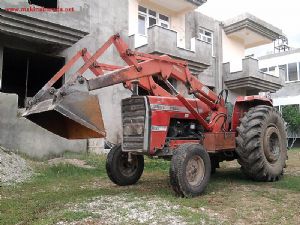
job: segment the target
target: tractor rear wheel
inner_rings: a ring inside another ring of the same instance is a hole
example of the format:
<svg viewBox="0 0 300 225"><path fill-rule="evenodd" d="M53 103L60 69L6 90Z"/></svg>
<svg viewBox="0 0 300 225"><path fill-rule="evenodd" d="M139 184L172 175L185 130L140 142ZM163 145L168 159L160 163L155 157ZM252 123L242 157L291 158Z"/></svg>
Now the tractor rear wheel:
<svg viewBox="0 0 300 225"><path fill-rule="evenodd" d="M204 190L207 185L210 178L211 170L211 165L209 155L204 149L202 145L198 144L184 144L175 149L172 157L170 171L170 182L173 189L176 193L182 197L192 197L200 195Z"/></svg>
<svg viewBox="0 0 300 225"><path fill-rule="evenodd" d="M135 184L140 178L143 172L144 168L144 157L141 155L137 155L131 154L131 158L129 161L129 154L126 152L122 152L122 148L121 145L117 145L112 148L108 154L106 162L106 168L107 174L111 181L118 185L123 186Z"/></svg>
<svg viewBox="0 0 300 225"><path fill-rule="evenodd" d="M238 135L236 139L237 146L236 151L239 157L238 161L241 166L241 170L251 179L259 181L276 181L282 176L287 158L287 136L284 121L281 116L273 107L261 105L250 109L241 120L241 123L237 129Z"/></svg>

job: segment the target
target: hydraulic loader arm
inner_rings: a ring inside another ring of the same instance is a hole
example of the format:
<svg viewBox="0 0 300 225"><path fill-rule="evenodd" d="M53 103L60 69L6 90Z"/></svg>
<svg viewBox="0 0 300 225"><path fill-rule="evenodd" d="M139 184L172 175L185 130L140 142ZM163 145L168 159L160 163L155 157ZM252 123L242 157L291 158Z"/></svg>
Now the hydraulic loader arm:
<svg viewBox="0 0 300 225"><path fill-rule="evenodd" d="M101 133L102 137L104 134L102 115L100 121L96 115L90 113L91 109L83 113L83 109L88 109L92 105L98 104L89 97L88 91L95 90L121 83L128 89L133 90L137 88L137 85L148 91L149 95L162 96L176 96L207 131L219 132L223 130L227 115L227 111L225 106L225 102L222 96L216 94L205 86L195 77L191 74L185 61L174 59L166 55L160 56L142 53L130 50L125 42L117 34L110 37L108 41L93 54L95 55L90 55L86 49L81 50L32 98L24 115L25 116L38 124L45 123L37 114L43 112L44 114L50 110L54 110L60 114L64 114L61 122L66 123L70 123L69 118L76 122L75 129L82 129L84 134L86 128L93 131L87 135L78 135L82 138L97 137L96 133ZM182 96L169 82L168 78L172 78L182 83L186 86L188 91L205 104L211 109L210 118L203 118L192 106L187 99ZM127 65L125 67L100 63L96 61L111 45L115 46L120 56ZM85 63L76 71L60 89L56 90L51 86L72 67L79 58L83 59ZM171 91L167 90L154 81L154 76L164 81ZM83 77L84 73L89 69L94 73L95 78L88 80ZM65 133L60 135L69 138L78 137L70 130ZM87 90L83 92L83 88L79 86L84 84ZM93 107L96 112L98 107ZM50 127L47 124L43 127ZM66 121L63 117L68 117ZM74 124L69 126L74 128ZM56 128L54 133L58 133ZM80 107L82 110L78 111Z"/></svg>
<svg viewBox="0 0 300 225"><path fill-rule="evenodd" d="M139 69L137 70L135 66L129 66L109 73L87 81L88 83L89 90L95 90L121 83L127 83L128 87L132 86L130 82L135 81L139 84L139 80L145 81L154 75L159 75L173 93L172 94L177 97L203 126L207 130L211 131L213 128L212 123L211 125L195 111L188 101L174 88L168 80L171 77L184 83L189 88L189 92L193 94L198 98L205 103L214 111L219 111L222 113L226 113L223 99L219 97L205 86L193 76L190 73L186 65L182 66L172 64L167 59L162 58L156 59L152 59L139 63ZM141 84L142 87L152 93L156 93L162 96L166 96L171 95L158 84L154 83L151 85L146 86Z"/></svg>
<svg viewBox="0 0 300 225"><path fill-rule="evenodd" d="M209 89L193 76L191 75L186 62L181 60L173 59L165 55L159 56L132 51L128 48L127 44L116 34L109 38L105 44L97 50L95 54L91 56L87 50L88 49L83 49L76 54L61 70L50 79L47 83L34 97L30 104L34 104L34 101L38 101L43 94L45 92L50 89L55 82L60 78L82 57L85 62L69 79L61 89L61 93L70 85L72 84L89 69L92 71L97 78L90 80L89 83L90 90L94 90L120 83L126 83L125 87L131 89L131 82L138 79L139 85L151 93L151 95L166 96L171 96L168 92L154 82L152 76L157 75L166 80L171 77L186 84L188 87L190 92L198 97L213 109L217 108L217 104L214 103L222 104L222 99ZM114 45L118 51L120 56L128 65L127 67L98 63L97 60L111 45ZM104 71L111 71L113 72L103 75Z"/></svg>

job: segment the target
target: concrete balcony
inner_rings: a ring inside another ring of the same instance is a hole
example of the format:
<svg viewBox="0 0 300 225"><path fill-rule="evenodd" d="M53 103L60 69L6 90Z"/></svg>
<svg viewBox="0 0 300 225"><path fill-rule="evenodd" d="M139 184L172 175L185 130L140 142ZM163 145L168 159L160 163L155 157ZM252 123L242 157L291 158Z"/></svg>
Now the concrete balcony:
<svg viewBox="0 0 300 225"><path fill-rule="evenodd" d="M84 31L88 31L90 22L90 7L88 3L84 0L72 1L69 0L65 1L58 1L58 6L67 11L57 13L57 12L46 11L42 12L38 11L38 8L42 8L41 7L33 4L29 4L29 0L1 0L1 9L18 9L17 13L21 15L25 15L29 17L35 18L65 26ZM68 12L67 9L75 9L72 11ZM15 12L17 11L12 11Z"/></svg>
<svg viewBox="0 0 300 225"><path fill-rule="evenodd" d="M206 0L187 0L187 1L192 3L199 7L200 6L206 2L208 1Z"/></svg>
<svg viewBox="0 0 300 225"><path fill-rule="evenodd" d="M177 32L156 25L149 28L147 36L143 36L136 34L129 37L130 41L129 42L131 48L141 52L161 55L166 54L178 59L186 60L189 64L189 68L194 75L199 75L199 73L208 68L212 63L212 48L211 44L198 40L194 38L191 41L191 49L187 49L178 46L177 37Z"/></svg>
<svg viewBox="0 0 300 225"><path fill-rule="evenodd" d="M248 13L243 14L223 22L223 28L225 32L228 37L239 41L244 43L245 48L250 48L266 44L272 43L272 41L276 39L282 35L282 31L278 28Z"/></svg>
<svg viewBox="0 0 300 225"><path fill-rule="evenodd" d="M162 0L144 0L144 2L149 2L151 3L162 7L174 11L172 12L179 13L188 10L188 11L193 10L197 8L206 2L208 0L174 0L170 1Z"/></svg>
<svg viewBox="0 0 300 225"><path fill-rule="evenodd" d="M226 85L229 90L242 89L253 92L268 92L275 92L281 88L284 84L284 71L279 69L278 73L273 75L265 73L259 70L258 64L258 60L250 57L242 59L242 69L238 71L232 71L230 67L230 63L223 63L223 69L224 81Z"/></svg>
<svg viewBox="0 0 300 225"><path fill-rule="evenodd" d="M82 38L89 33L80 30L74 29L69 27L50 22L35 18L20 14L10 12L0 9L0 32L5 34L10 35L34 42L42 43L51 45L56 48L60 48L63 49L71 46Z"/></svg>
<svg viewBox="0 0 300 225"><path fill-rule="evenodd" d="M29 12L30 9L38 8L39 6L31 5L26 1L15 0L17 1L5 1L1 3L0 16L0 33L5 35L12 36L37 43L46 44L50 47L61 50L71 46L89 33L89 15L88 10L84 9L80 11L66 13L62 12Z"/></svg>

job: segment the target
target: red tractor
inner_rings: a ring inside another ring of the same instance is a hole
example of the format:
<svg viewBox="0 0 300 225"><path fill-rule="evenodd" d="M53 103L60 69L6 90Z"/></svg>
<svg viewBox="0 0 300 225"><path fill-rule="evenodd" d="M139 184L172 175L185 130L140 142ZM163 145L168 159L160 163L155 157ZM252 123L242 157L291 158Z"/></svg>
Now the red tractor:
<svg viewBox="0 0 300 225"><path fill-rule="evenodd" d="M121 83L132 92L132 97L122 100L122 111L123 133L122 143L113 147L108 154L106 167L108 175L112 182L119 185L131 185L136 183L141 177L144 167L144 155L171 160L170 173L170 182L175 192L181 196L196 196L202 193L210 178L210 174L215 171L221 161L237 159L243 172L251 179L259 181L276 181L282 176L287 158L287 148L285 124L281 116L273 107L270 99L260 96L247 96L238 97L231 113L228 112L227 91L223 90L220 94L216 94L200 82L196 77L191 74L185 61L174 59L166 55L151 55L130 50L118 35L114 35L92 56L84 49L78 52L30 101L23 116L52 132L68 139L105 138L105 132L98 97L89 93L90 91ZM100 63L96 61L105 51L113 43L127 66L117 66ZM81 56L86 63L60 88L56 90L52 86ZM187 92L185 96L177 91L175 87L179 82L186 87ZM82 76L89 68L97 77L88 80Z"/></svg>

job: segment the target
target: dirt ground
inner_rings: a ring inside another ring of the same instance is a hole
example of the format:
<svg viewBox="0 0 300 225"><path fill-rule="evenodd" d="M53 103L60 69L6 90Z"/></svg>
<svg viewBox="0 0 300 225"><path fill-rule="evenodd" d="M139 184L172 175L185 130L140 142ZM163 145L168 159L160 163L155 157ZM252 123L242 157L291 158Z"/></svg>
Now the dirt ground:
<svg viewBox="0 0 300 225"><path fill-rule="evenodd" d="M298 191L291 190L283 185L279 188L269 183L259 183L240 180L240 176L239 165L235 160L231 162L224 162L216 175L212 177L213 183L221 187L215 188L211 188L216 191L208 191L202 196L198 197L203 203L203 207L196 207L180 204L175 204L163 198L154 197L150 199L146 197L135 197L129 194L123 194L112 196L102 196L80 204L70 207L70 210L77 212L92 212L93 215L100 218L89 217L79 221L74 221L70 223L61 222L57 224L83 224L87 223L92 224L126 224L130 223L145 224L300 224L300 187L296 188ZM299 177L300 173L300 152L292 152L286 169L286 176ZM153 190L151 187L145 187L158 176L154 174L146 173L144 183L138 188L145 192ZM179 215L182 210L190 211L200 215L198 222ZM167 177L155 182L159 187L160 182L169 182ZM225 179L223 185L218 179ZM197 198L190 201L195 202Z"/></svg>
<svg viewBox="0 0 300 225"><path fill-rule="evenodd" d="M37 175L27 182L10 187L3 187L0 196L0 224L55 224L62 225L109 224L187 224L300 224L300 149L289 151L289 158L284 178L279 181L266 183L247 180L241 172L238 165L235 161L222 163L220 169L212 176L209 184L204 194L198 197L190 199L175 197L170 187L168 174L169 161L146 159L144 173L141 179L136 185L121 187L114 185L107 177L105 171L105 156L96 156L68 155L63 158L47 161L35 167ZM35 163L30 161L34 168Z"/></svg>

